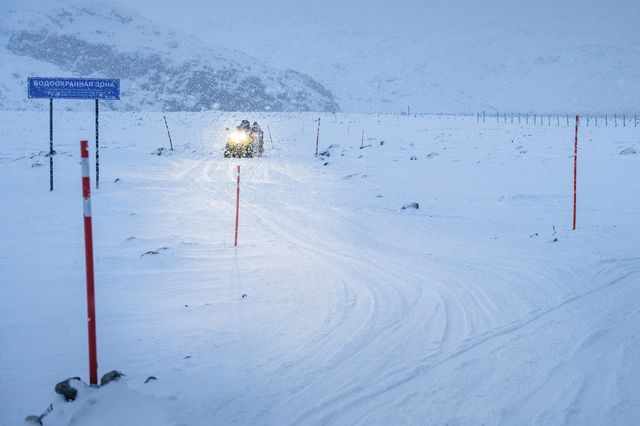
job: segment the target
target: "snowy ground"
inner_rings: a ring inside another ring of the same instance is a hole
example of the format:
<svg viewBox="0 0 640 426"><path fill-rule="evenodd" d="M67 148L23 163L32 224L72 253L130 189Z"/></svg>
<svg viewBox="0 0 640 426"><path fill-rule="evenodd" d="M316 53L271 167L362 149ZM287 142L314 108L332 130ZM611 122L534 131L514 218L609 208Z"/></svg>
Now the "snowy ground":
<svg viewBox="0 0 640 426"><path fill-rule="evenodd" d="M15 425L55 404L44 425L353 424L633 424L640 416L640 304L639 210L640 128L580 128L578 230L571 231L573 128L487 123L468 117L402 117L386 115L323 115L320 136L321 159L315 159L316 115L263 114L261 121L274 134L264 159L229 160L221 158L225 127L242 117L209 113L168 115L176 151L151 156L158 147L168 147L162 115L105 113L101 118L101 187L93 196L96 265L99 371L122 370L127 381L83 391L75 403L62 402L52 389L56 382L75 375L88 381L79 140L93 137L91 113L56 112L55 192L48 192L48 117L45 113L1 112L0 127L0 425ZM239 248L233 249L235 164L242 164L242 177ZM419 210L400 208L411 201L419 203ZM144 385L151 374L159 379Z"/></svg>

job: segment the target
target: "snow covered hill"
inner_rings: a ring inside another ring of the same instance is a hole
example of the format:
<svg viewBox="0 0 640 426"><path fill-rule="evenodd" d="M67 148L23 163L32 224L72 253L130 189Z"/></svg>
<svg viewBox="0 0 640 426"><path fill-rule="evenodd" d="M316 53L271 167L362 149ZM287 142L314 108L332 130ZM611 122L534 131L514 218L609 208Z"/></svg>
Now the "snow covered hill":
<svg viewBox="0 0 640 426"><path fill-rule="evenodd" d="M215 109L233 111L338 111L339 107L330 91L309 76L291 69L284 71L269 67L246 55L216 46L213 39L206 43L194 36L178 33L151 22L132 10L113 6L103 2L45 1L28 2L5 0L0 5L0 110L41 108L43 103L26 99L26 79L30 76L66 76L109 77L122 79L122 100L118 102L106 102L106 108L132 110L198 111ZM245 31L253 31L252 26L246 26Z"/></svg>
<svg viewBox="0 0 640 426"><path fill-rule="evenodd" d="M633 0L547 0L525 1L495 0L472 1L466 0L326 0L322 1L258 0L186 0L180 1L137 0L134 7L156 20L242 51L251 52L262 60L279 67L291 67L311 74L335 94L342 109L353 112L398 112L408 107L417 112L447 112L506 111L574 113L579 112L639 112L640 86L640 30L640 2ZM261 32L237 32L237 20L228 17L247 16ZM129 0L112 0L125 5Z"/></svg>
<svg viewBox="0 0 640 426"><path fill-rule="evenodd" d="M0 425L19 425L27 415L43 413L51 402L54 410L43 419L46 426L58 425L361 424L510 424L635 424L640 416L640 308L639 208L640 140L637 127L582 127L580 138L578 181L578 230L571 231L573 127L480 122L471 117L322 114L319 158L314 158L317 114L263 113L258 119L271 133L264 159L223 159L224 130L246 114L210 113L168 113L175 151L168 148L162 114L105 112L101 134L101 188L93 193L99 374L118 368L127 375L122 381L94 389L82 388L78 401L67 403L52 391L55 383L72 376L88 377L79 140L92 134L92 114L56 111L55 192L48 192L47 123L42 112L0 112L0 352ZM233 249L236 164L241 164L239 247Z"/></svg>

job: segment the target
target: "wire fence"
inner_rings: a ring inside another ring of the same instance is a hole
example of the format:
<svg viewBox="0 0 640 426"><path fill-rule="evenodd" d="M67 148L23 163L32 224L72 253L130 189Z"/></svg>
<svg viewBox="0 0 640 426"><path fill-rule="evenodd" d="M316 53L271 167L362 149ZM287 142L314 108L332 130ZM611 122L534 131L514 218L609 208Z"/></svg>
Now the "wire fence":
<svg viewBox="0 0 640 426"><path fill-rule="evenodd" d="M568 127L572 125L571 120L574 115L566 114L547 114L525 113L503 113L497 112L488 113L483 111L476 113L476 119L478 123L484 123L494 121L498 123L523 124L530 124L542 126L563 126ZM637 127L640 123L640 113L629 114L623 113L622 114L614 113L612 114L580 114L581 120L583 126L608 127Z"/></svg>

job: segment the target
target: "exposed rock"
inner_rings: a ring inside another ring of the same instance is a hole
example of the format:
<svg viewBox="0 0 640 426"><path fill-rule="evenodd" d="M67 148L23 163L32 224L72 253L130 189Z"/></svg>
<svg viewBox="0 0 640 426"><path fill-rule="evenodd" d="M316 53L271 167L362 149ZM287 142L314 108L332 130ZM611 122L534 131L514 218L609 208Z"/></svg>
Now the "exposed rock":
<svg viewBox="0 0 640 426"><path fill-rule="evenodd" d="M30 415L25 418L25 422L29 424L38 425L43 425L42 421L40 416L32 415Z"/></svg>
<svg viewBox="0 0 640 426"><path fill-rule="evenodd" d="M414 209L418 210L419 208L419 203L415 202L411 202L413 203L406 204L400 209L405 210L410 209Z"/></svg>
<svg viewBox="0 0 640 426"><path fill-rule="evenodd" d="M149 381L154 381L158 379L154 376L149 376L144 382L145 384L151 382Z"/></svg>
<svg viewBox="0 0 640 426"><path fill-rule="evenodd" d="M112 381L116 381L125 375L121 372L116 370L112 370L102 376L100 383L100 386L103 386L107 384Z"/></svg>
<svg viewBox="0 0 640 426"><path fill-rule="evenodd" d="M73 401L76 399L78 391L73 385L75 384L76 386L82 382L79 377L72 377L60 382L55 385L55 392L63 396L66 401Z"/></svg>
<svg viewBox="0 0 640 426"><path fill-rule="evenodd" d="M633 155L637 154L637 150L636 149L632 147L629 147L624 149L618 154L623 155Z"/></svg>

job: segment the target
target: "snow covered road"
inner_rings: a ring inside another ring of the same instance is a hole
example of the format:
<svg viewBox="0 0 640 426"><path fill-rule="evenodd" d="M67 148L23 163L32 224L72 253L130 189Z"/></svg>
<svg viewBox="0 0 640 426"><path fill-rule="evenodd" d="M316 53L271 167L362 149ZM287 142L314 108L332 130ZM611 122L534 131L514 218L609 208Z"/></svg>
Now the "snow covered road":
<svg viewBox="0 0 640 426"><path fill-rule="evenodd" d="M271 127L275 144L262 159L221 159L224 129L240 116L205 114L169 114L177 151L149 155L167 142L161 115L106 113L101 154L101 187L93 196L97 294L99 374L115 368L127 374L126 388L100 389L94 398L57 406L43 424L135 424L133 412L154 424L632 424L640 415L640 283L638 178L640 155L619 155L626 148L638 149L640 134L635 128L585 128L580 153L578 231L570 232L572 128L482 124L469 117L410 117L340 114L323 116L320 136L322 157L315 159L315 116L304 114L265 114L260 122ZM48 161L37 151L45 149L46 122L36 113L1 113L0 160L2 219L0 250L0 424L14 425L56 400L52 385L65 378L87 373L79 155L78 140L91 134L91 115L61 113L55 192L47 193ZM236 163L242 170L239 248L233 249ZM107 398L120 389L140 398ZM400 209L415 201L420 209ZM149 374L159 380L143 384Z"/></svg>

